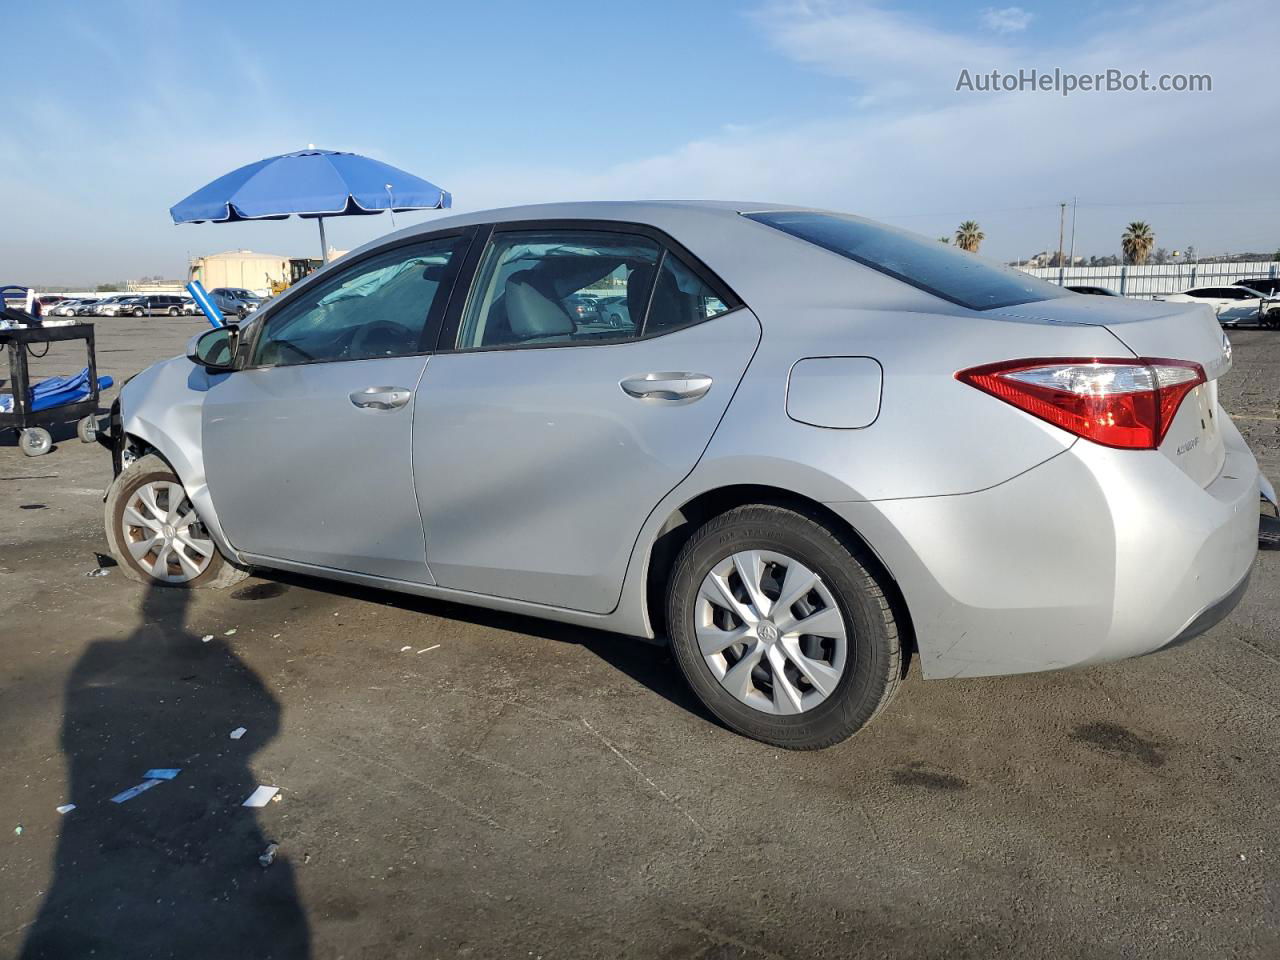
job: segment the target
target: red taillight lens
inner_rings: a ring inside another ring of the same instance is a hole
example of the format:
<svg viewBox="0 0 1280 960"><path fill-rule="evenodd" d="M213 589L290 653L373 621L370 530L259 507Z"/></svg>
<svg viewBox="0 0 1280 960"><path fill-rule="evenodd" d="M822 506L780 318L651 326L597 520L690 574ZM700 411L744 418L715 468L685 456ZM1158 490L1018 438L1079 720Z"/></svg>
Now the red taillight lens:
<svg viewBox="0 0 1280 960"><path fill-rule="evenodd" d="M956 378L1076 435L1107 446L1128 449L1154 449L1160 445L1185 395L1206 380L1203 368L1194 362L1148 358L1140 359L1038 359L1009 361L959 371Z"/></svg>

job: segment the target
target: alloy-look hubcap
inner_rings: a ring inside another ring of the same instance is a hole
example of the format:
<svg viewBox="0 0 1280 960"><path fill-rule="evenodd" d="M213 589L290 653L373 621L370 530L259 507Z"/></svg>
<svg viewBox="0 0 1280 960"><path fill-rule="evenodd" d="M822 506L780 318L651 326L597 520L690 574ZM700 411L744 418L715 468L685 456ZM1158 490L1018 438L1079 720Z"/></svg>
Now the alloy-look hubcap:
<svg viewBox="0 0 1280 960"><path fill-rule="evenodd" d="M140 486L131 496L125 506L121 522L124 546L143 571L155 579L170 583L182 583L195 579L207 570L214 554L215 547L180 483L169 481L155 481Z"/></svg>
<svg viewBox="0 0 1280 960"><path fill-rule="evenodd" d="M711 568L700 587L694 610L695 632L703 658L723 687L738 700L766 714L791 715L811 710L832 695L843 674L848 657L848 639L845 622L833 595L817 573L790 557L772 551L751 550L734 553Z"/></svg>

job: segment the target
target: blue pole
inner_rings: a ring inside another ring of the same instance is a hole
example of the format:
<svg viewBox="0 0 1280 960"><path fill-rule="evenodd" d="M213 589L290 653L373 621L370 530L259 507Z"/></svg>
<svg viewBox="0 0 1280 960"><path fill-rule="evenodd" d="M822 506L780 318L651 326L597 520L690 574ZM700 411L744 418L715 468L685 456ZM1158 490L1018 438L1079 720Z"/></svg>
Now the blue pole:
<svg viewBox="0 0 1280 960"><path fill-rule="evenodd" d="M202 311L213 327L217 328L225 326L225 321L221 314L212 301L199 280L195 280L186 285L186 288L191 295L196 304Z"/></svg>

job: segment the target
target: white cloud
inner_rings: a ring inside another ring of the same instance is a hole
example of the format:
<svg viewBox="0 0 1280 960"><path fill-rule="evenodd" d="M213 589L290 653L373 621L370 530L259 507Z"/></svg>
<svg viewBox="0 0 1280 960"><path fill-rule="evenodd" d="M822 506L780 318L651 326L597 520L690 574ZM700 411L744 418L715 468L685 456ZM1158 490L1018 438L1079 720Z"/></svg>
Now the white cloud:
<svg viewBox="0 0 1280 960"><path fill-rule="evenodd" d="M860 94L876 101L918 94L954 78L962 68L986 63L995 64L1010 60L1015 52L1004 45L976 41L971 37L945 32L918 18L863 3L848 4L793 0L772 3L753 14L756 22L785 56L829 74L851 78L861 85Z"/></svg>
<svg viewBox="0 0 1280 960"><path fill-rule="evenodd" d="M1013 6L998 9L994 8L987 8L983 10L981 15L983 24L986 28L998 33L1005 34L1018 33L1026 30L1033 18L1033 14L1017 6Z"/></svg>
<svg viewBox="0 0 1280 960"><path fill-rule="evenodd" d="M961 219L978 218L989 238L983 250L1008 259L1056 245L1059 201L1081 198L1076 252L1114 253L1125 222L1145 218L1156 226L1158 243L1172 247L1193 243L1201 250L1273 249L1280 206L1257 199L1274 195L1265 161L1280 149L1280 102L1252 95L1269 84L1266 58L1238 57L1238 33L1231 22L1264 15L1269 0L1236 0L1230 12L1174 3L1157 19L1125 19L1064 44L1024 49L981 43L915 19L860 4L775 4L755 15L758 23L791 59L849 81L855 97L874 89L885 93L871 108L850 107L847 114L724 132L600 170L575 164L457 170L449 181L465 208L556 199L688 197L784 201L850 210L886 219L929 235L950 233ZM955 77L962 65L974 70L1037 68L1093 73L1112 68L1159 73L1213 72L1211 94L1089 93L1064 98L1054 93L956 94ZM1249 129L1251 149L1237 151L1204 131Z"/></svg>
<svg viewBox="0 0 1280 960"><path fill-rule="evenodd" d="M689 197L784 201L849 210L883 218L931 236L951 232L961 219L978 219L988 237L983 250L1005 259L1056 246L1059 201L1081 198L1076 252L1113 253L1125 222L1142 218L1154 224L1159 245L1212 251L1276 248L1279 208L1266 159L1280 152L1280 99L1259 95L1273 83L1267 58L1240 55L1238 22L1264 22L1274 0L1233 0L1208 8L1194 0L1169 0L1158 18L1114 14L1077 25L1071 37L1019 43L940 27L926 19L866 4L812 1L769 4L751 18L782 56L813 70L816 89L846 88L848 107L821 117L711 116L704 138L638 148L630 160L610 165L549 139L544 154L440 157L429 176L453 191L458 210L567 199ZM24 146L0 143L0 187L14 219L39 228L0 235L0 261L24 281L102 278L181 270L185 248L256 247L288 253L313 249L315 228L309 221L173 228L160 205L243 162L342 132L346 147L365 137L338 117L325 129L300 129L301 120L272 109L244 120L234 142L185 135L157 150L139 150L130 131L170 123L208 91L169 72L137 89L127 115L95 118L90 106L22 99ZM959 69L1016 71L1023 67L1091 73L1112 69L1214 74L1210 94L956 93ZM271 103L272 74L235 70L218 96L243 102ZM334 222L329 238L346 248L391 228L386 216ZM372 143L364 151L413 170L416 160ZM86 161L110 180L82 181ZM400 226L437 215L403 215ZM579 123L566 101L563 123ZM760 70L777 69L758 53Z"/></svg>

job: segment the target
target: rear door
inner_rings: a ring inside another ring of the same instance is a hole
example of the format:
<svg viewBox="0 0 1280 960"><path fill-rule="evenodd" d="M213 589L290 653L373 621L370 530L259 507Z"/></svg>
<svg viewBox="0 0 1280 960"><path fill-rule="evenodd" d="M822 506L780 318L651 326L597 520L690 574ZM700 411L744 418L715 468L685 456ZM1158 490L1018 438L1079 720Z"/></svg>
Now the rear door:
<svg viewBox="0 0 1280 960"><path fill-rule="evenodd" d="M456 305L417 393L413 443L414 470L430 567L438 585L464 591L598 613L615 608L635 537L654 506L692 470L708 443L760 339L760 324L736 297L687 253L649 229L617 224L567 225L512 224L496 230L482 250L466 307ZM617 319L578 315L576 296L620 296L626 304Z"/></svg>

